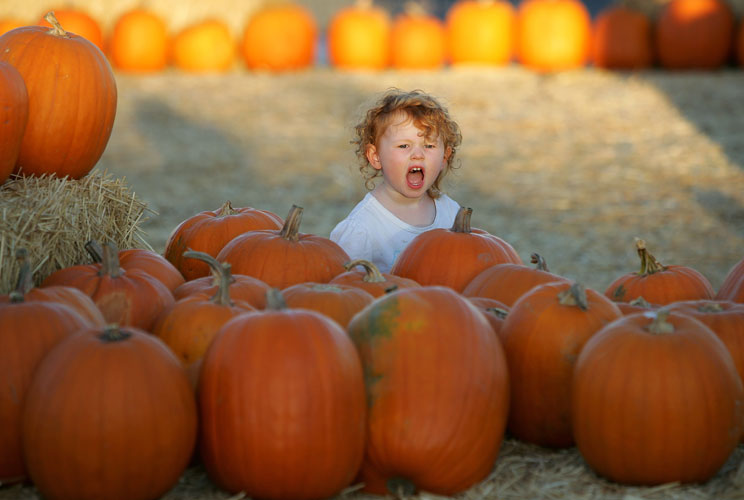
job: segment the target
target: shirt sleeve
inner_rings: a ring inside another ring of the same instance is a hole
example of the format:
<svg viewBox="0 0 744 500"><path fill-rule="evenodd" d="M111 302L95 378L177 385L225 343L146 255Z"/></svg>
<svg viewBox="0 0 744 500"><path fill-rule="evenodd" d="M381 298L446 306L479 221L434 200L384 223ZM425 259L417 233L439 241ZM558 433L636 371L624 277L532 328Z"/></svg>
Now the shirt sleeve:
<svg viewBox="0 0 744 500"><path fill-rule="evenodd" d="M340 245L346 252L352 260L359 259L372 260L371 241L368 232L358 224L353 221L347 220L343 220L330 232L330 239Z"/></svg>

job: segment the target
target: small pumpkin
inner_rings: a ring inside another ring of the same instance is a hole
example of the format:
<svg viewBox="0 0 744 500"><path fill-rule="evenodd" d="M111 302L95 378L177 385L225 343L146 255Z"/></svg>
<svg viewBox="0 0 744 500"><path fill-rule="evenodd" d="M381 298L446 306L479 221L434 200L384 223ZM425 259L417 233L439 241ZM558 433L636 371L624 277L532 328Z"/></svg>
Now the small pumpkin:
<svg viewBox="0 0 744 500"><path fill-rule="evenodd" d="M404 11L397 15L392 22L390 37L391 56L390 61L392 67L398 69L436 69L442 67L446 61L446 43L444 23L440 19L429 13L417 2L407 2Z"/></svg>
<svg viewBox="0 0 744 500"><path fill-rule="evenodd" d="M744 303L744 258L743 258L729 270L717 292L715 298L718 300L730 300L736 302Z"/></svg>
<svg viewBox="0 0 744 500"><path fill-rule="evenodd" d="M641 69L650 67L653 63L653 52L652 21L646 13L623 5L610 5L602 10L595 19L593 26L591 46L591 62L597 67L609 69Z"/></svg>
<svg viewBox="0 0 744 500"><path fill-rule="evenodd" d="M212 18L199 20L177 32L172 39L172 65L180 70L195 73L224 73L231 69L235 62L237 49L234 37L228 26L221 19Z"/></svg>
<svg viewBox="0 0 744 500"><path fill-rule="evenodd" d="M731 356L725 346L711 330L697 320L679 312L662 310L627 315L607 325L587 341L580 353L574 370L572 400L572 426L577 448L588 465L599 474L621 484L654 485L675 482L706 482L721 468L736 447L742 435L744 400L744 389Z"/></svg>
<svg viewBox="0 0 744 500"><path fill-rule="evenodd" d="M344 266L346 272L340 274L330 280L329 284L336 284L351 285L360 288L369 293L374 297L378 297L384 294L399 288L416 287L421 286L413 280L405 278L389 273L382 273L375 264L367 260L361 259L356 259L345 263ZM360 265L364 270L353 270Z"/></svg>
<svg viewBox="0 0 744 500"><path fill-rule="evenodd" d="M6 62L0 62L0 184L4 183L14 171L19 154L28 119L29 109L28 93L22 76L12 65Z"/></svg>
<svg viewBox="0 0 744 500"><path fill-rule="evenodd" d="M636 250L641 262L641 266L639 272L623 274L612 282L604 292L607 297L618 302L629 302L641 296L650 303L662 305L681 300L704 299L712 299L714 295L714 290L706 277L692 267L677 265L662 265L647 249L645 240L636 238Z"/></svg>
<svg viewBox="0 0 744 500"><path fill-rule="evenodd" d="M64 26L66 31L77 35L84 38L92 43L103 52L104 50L104 40L103 31L99 22L87 12L81 8L73 7L51 9L60 25ZM37 25L49 28L54 27L53 23L44 16L38 20Z"/></svg>
<svg viewBox="0 0 744 500"><path fill-rule="evenodd" d="M317 311L329 317L340 324L345 329L354 315L374 300L372 295L360 288L351 285L316 283L299 283L283 289L282 294L288 307L293 308L303 308Z"/></svg>
<svg viewBox="0 0 744 500"><path fill-rule="evenodd" d="M112 65L121 71L141 73L162 71L168 66L170 37L166 23L158 14L143 7L135 7L122 13L114 22L108 43L109 55Z"/></svg>
<svg viewBox="0 0 744 500"><path fill-rule="evenodd" d="M326 283L345 270L344 263L351 259L338 244L328 238L312 234L299 232L303 208L293 204L281 230L258 230L246 232L234 238L220 250L216 258L220 261L231 263L233 272L252 276L276 288L282 289L295 284L306 282Z"/></svg>
<svg viewBox="0 0 744 500"><path fill-rule="evenodd" d="M501 333L504 321L508 314L510 307L497 300L483 297L467 297L467 299L479 309L483 313L496 334L502 342L503 338Z"/></svg>
<svg viewBox="0 0 744 500"><path fill-rule="evenodd" d="M256 309L263 309L266 304L266 294L271 287L259 279L250 276L232 274L230 263L220 263L220 274L213 273L209 276L194 279L179 286L173 291L174 298L178 300L196 294L213 296L218 292L223 280L227 279L228 283L229 294L233 299L249 303ZM208 254L201 252L194 252L198 254ZM187 253L192 254L193 251Z"/></svg>
<svg viewBox="0 0 744 500"><path fill-rule="evenodd" d="M203 211L185 219L175 228L169 236L165 246L164 256L169 261L180 271L187 281L209 275L210 270L207 264L196 259L184 259L183 255L186 250L200 251L216 257L220 250L235 237L245 232L260 229L281 229L284 222L282 218L270 211L257 209L250 207L242 207L234 208L228 199L219 209Z"/></svg>
<svg viewBox="0 0 744 500"><path fill-rule="evenodd" d="M85 329L58 343L40 363L29 387L24 405L22 430L23 452L31 480L44 498L73 498L79 500L159 498L175 485L188 464L196 441L197 421L195 398L184 369L175 357L159 339L139 329L111 326L105 328Z"/></svg>
<svg viewBox="0 0 744 500"><path fill-rule="evenodd" d="M327 42L329 63L335 68L348 70L380 70L388 67L390 58L390 39L391 21L388 12L384 9L374 4L372 0L356 0L353 4L346 6L335 12L328 23L327 32Z"/></svg>
<svg viewBox="0 0 744 500"><path fill-rule="evenodd" d="M460 0L453 3L447 12L445 20L448 59L452 65L467 64L478 64L503 66L510 62L514 53L516 18L515 9L509 1L503 0Z"/></svg>
<svg viewBox="0 0 744 500"><path fill-rule="evenodd" d="M476 275L486 268L499 263L522 263L521 259L511 245L502 239L483 230L471 227L470 223L472 208L461 207L451 229L433 229L416 236L398 256L391 270L392 274L411 279L422 285L438 285L449 286L460 293Z"/></svg>

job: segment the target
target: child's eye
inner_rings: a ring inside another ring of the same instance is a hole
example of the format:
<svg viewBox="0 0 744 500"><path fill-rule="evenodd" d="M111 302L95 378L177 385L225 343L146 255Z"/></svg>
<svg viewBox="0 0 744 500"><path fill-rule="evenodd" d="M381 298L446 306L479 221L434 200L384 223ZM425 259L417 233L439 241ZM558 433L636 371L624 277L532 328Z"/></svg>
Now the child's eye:
<svg viewBox="0 0 744 500"><path fill-rule="evenodd" d="M431 149L436 148L436 144L426 144L425 146L426 148L430 148Z"/></svg>
<svg viewBox="0 0 744 500"><path fill-rule="evenodd" d="M401 144L397 147L403 149L408 148L408 145L406 144Z"/></svg>

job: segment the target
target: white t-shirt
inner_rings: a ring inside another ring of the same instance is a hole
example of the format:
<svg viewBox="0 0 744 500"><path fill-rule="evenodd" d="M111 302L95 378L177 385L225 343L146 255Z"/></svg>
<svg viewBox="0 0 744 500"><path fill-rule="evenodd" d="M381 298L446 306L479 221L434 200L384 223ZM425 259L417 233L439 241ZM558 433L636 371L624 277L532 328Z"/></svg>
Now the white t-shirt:
<svg viewBox="0 0 744 500"><path fill-rule="evenodd" d="M352 259L364 259L373 262L381 272L389 272L396 258L412 239L424 232L436 228L452 228L460 205L444 194L435 200L436 215L432 224L427 226L414 226L401 220L382 205L371 193L367 193L363 199L355 206L347 217L336 225L330 234L330 238L342 247Z"/></svg>

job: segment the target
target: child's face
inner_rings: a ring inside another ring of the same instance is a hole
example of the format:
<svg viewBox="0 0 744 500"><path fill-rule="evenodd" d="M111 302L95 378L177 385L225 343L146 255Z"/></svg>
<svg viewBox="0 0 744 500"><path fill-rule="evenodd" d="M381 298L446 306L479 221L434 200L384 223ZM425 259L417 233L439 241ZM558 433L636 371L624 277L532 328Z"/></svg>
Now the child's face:
<svg viewBox="0 0 744 500"><path fill-rule="evenodd" d="M425 195L440 173L445 167L449 152L445 150L441 137L426 138L423 131L417 127L407 114L399 113L392 117L389 124L375 145L367 146L367 159L374 168L382 171L385 187L407 198L420 198Z"/></svg>

